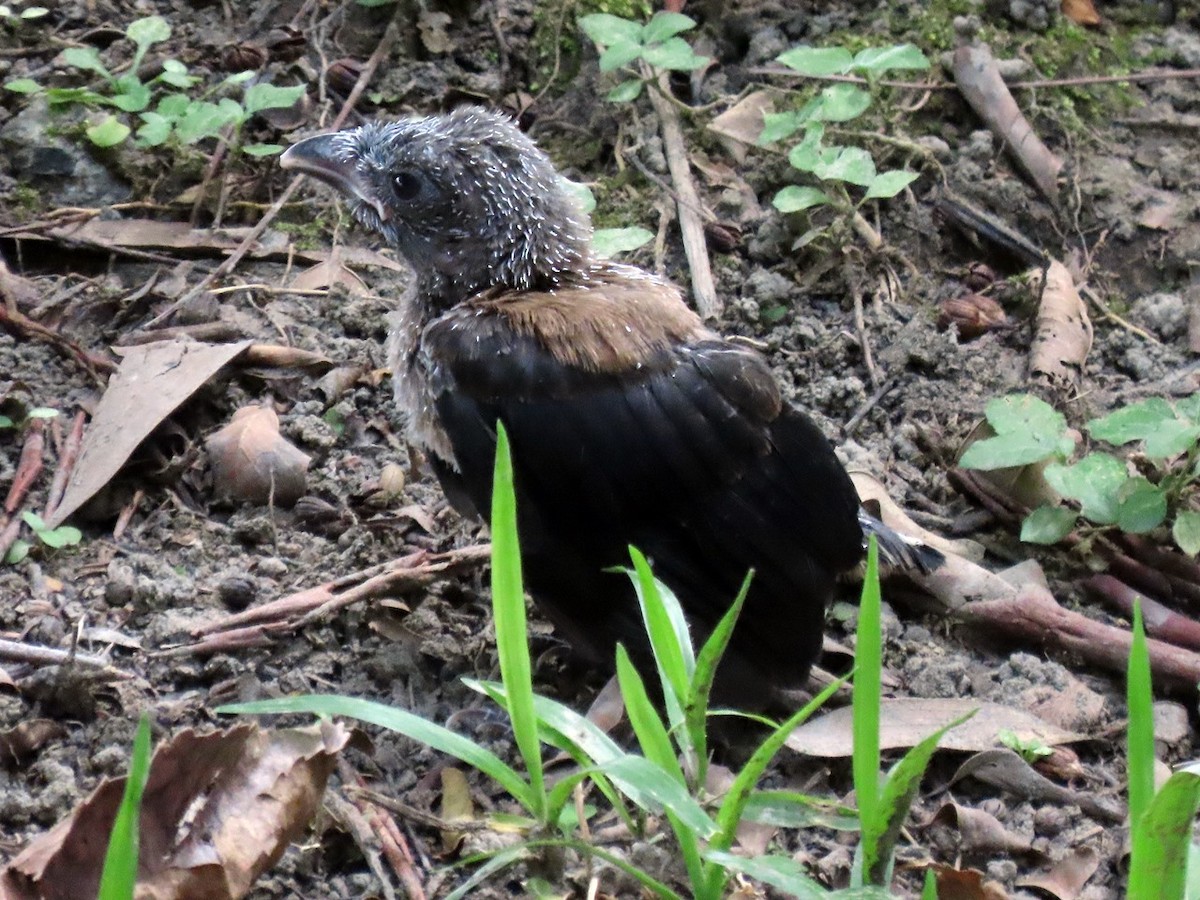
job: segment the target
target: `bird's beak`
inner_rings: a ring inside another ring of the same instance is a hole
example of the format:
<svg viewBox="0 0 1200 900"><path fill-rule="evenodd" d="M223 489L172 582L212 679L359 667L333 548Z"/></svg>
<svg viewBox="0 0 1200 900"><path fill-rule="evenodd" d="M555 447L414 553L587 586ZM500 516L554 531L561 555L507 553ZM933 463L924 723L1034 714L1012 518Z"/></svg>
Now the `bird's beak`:
<svg viewBox="0 0 1200 900"><path fill-rule="evenodd" d="M389 211L376 194L374 188L363 175L355 159L339 151L336 133L316 135L300 141L286 150L280 158L280 166L285 169L293 169L316 178L330 185L349 197L357 199L373 208L382 222L389 219Z"/></svg>

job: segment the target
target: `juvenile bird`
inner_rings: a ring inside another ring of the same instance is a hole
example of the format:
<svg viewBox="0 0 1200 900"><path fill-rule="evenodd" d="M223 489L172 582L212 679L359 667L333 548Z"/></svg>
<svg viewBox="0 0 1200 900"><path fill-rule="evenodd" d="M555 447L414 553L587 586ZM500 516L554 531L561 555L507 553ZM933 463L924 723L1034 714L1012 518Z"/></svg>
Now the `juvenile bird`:
<svg viewBox="0 0 1200 900"><path fill-rule="evenodd" d="M524 571L529 594L569 643L591 663L611 668L618 640L645 667L650 650L628 577L607 570L628 563L629 544L650 557L657 576L674 590L699 641L731 605L748 569L756 574L717 680L719 702L755 707L769 705L778 689L801 685L821 647L825 608L839 574L857 565L864 554L859 499L829 442L805 414L786 401L761 354L707 329L673 286L641 270L596 258L590 247L591 226L546 155L505 117L477 108L460 108L448 114L380 123L305 139L285 151L280 164L326 181L346 196L356 219L395 247L416 273L393 318L388 346L396 393L412 441L424 449L450 501L465 515L489 514L497 420L504 423L511 440Z"/></svg>

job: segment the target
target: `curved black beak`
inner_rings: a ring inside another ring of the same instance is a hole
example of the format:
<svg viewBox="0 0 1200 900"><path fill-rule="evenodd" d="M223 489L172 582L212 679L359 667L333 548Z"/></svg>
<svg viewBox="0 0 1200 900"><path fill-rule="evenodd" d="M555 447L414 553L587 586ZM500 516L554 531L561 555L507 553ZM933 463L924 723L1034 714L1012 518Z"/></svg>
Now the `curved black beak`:
<svg viewBox="0 0 1200 900"><path fill-rule="evenodd" d="M313 136L300 141L288 148L280 158L280 166L285 169L293 169L316 178L328 184L350 198L358 200L372 207L381 221L388 221L389 212L376 193L373 187L360 170L357 159L345 153L345 142L336 132Z"/></svg>

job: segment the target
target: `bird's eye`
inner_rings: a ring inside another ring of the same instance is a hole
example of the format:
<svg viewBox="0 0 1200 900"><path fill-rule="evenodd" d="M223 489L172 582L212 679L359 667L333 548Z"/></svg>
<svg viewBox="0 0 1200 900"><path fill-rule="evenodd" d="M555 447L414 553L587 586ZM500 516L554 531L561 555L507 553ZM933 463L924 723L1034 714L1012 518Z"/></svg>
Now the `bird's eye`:
<svg viewBox="0 0 1200 900"><path fill-rule="evenodd" d="M422 186L421 178L410 172L401 172L393 176L392 184L396 197L401 200L412 200L420 194Z"/></svg>

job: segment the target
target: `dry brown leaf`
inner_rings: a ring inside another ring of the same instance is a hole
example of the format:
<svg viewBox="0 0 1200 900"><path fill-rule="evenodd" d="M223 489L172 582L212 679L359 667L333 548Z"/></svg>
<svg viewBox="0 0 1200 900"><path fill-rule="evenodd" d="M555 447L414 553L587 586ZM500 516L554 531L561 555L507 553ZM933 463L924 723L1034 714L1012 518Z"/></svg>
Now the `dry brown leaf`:
<svg viewBox="0 0 1200 900"><path fill-rule="evenodd" d="M1103 23L1091 0L1061 0L1061 11L1064 16L1076 24L1086 26L1097 26Z"/></svg>
<svg viewBox="0 0 1200 900"><path fill-rule="evenodd" d="M744 162L747 154L747 146L756 146L764 126L764 115L773 111L772 91L760 90L753 92L710 122L707 128L721 138L723 144L738 163Z"/></svg>
<svg viewBox="0 0 1200 900"><path fill-rule="evenodd" d="M48 719L29 719L21 722L13 728L0 732L0 766L9 767L24 765L35 752L50 741L65 736L67 732L63 725Z"/></svg>
<svg viewBox="0 0 1200 900"><path fill-rule="evenodd" d="M1053 726L1023 710L970 698L923 699L919 698L886 698L882 701L880 728L880 748L886 750L910 748L946 724L974 710L979 710L972 718L952 729L943 736L939 745L943 749L962 751L978 751L996 747L1000 731L1010 730L1023 740L1036 740L1049 745L1081 740L1083 736ZM852 709L842 708L813 719L794 730L787 740L787 746L802 754L826 758L851 756L852 750Z"/></svg>
<svg viewBox="0 0 1200 900"><path fill-rule="evenodd" d="M250 340L231 344L211 345L190 341L167 341L116 349L123 359L117 372L111 377L86 433L83 446L62 501L48 522L52 527L60 524L111 480L142 441L195 392L250 345Z"/></svg>
<svg viewBox="0 0 1200 900"><path fill-rule="evenodd" d="M473 822L476 818L474 803L471 798L468 781L461 770L453 767L446 767L441 770L440 776L442 789L439 816L445 823ZM443 854L449 856L457 852L464 838L464 832L447 829L441 833Z"/></svg>
<svg viewBox="0 0 1200 900"><path fill-rule="evenodd" d="M290 287L297 290L319 290L338 285L344 287L352 293L360 295L369 295L370 291L360 277L345 266L343 248L336 245L329 253L329 257L297 275L291 282Z"/></svg>
<svg viewBox="0 0 1200 900"><path fill-rule="evenodd" d="M236 410L229 423L211 436L206 443L213 474L214 492L220 496L257 504L271 503L288 509L305 493L306 473L311 459L280 434L278 416L268 407L255 405Z"/></svg>
<svg viewBox="0 0 1200 900"><path fill-rule="evenodd" d="M964 806L951 802L943 805L924 827L928 828L935 825L941 825L953 828L958 832L962 851L969 853L988 853L999 852L1013 854L1027 854L1033 852L1031 840L1010 831L995 817L983 810Z"/></svg>
<svg viewBox="0 0 1200 900"><path fill-rule="evenodd" d="M998 883L991 881L985 881L982 873L975 869L962 870L942 865L933 865L937 880L937 895L940 900L1006 900L1008 895Z"/></svg>
<svg viewBox="0 0 1200 900"><path fill-rule="evenodd" d="M1053 864L1048 872L1035 874L1017 882L1018 887L1036 888L1049 894L1059 900L1075 900L1080 894L1084 886L1099 866L1100 857L1096 850L1089 847L1077 847Z"/></svg>
<svg viewBox="0 0 1200 900"><path fill-rule="evenodd" d="M1103 803L1089 791L1074 791L1056 784L1038 773L1014 751L1005 748L988 750L978 753L962 764L951 780L951 785L969 776L1026 799L1042 802L1076 805L1087 814L1106 821L1120 822L1125 812L1114 803Z"/></svg>
<svg viewBox="0 0 1200 900"><path fill-rule="evenodd" d="M1076 289L1070 271L1060 262L1054 259L1046 270L1046 279L1037 316L1035 335L1030 352L1030 377L1044 379L1053 390L1061 394L1073 393L1078 387L1084 364L1092 347L1093 331L1085 304ZM1033 270L1032 274L1036 282L1041 276L1041 270Z"/></svg>
<svg viewBox="0 0 1200 900"><path fill-rule="evenodd" d="M144 795L140 825L141 856L136 896L141 900L230 900L244 896L255 882L305 830L318 808L327 778L352 733L340 724L327 722L306 728L267 731L252 723L204 735L188 729L155 751ZM125 778L105 781L63 821L28 846L0 875L0 896L6 900L75 900L96 895L107 839L123 793Z"/></svg>

